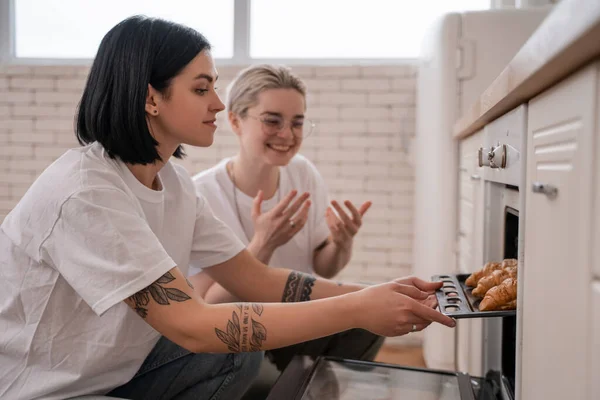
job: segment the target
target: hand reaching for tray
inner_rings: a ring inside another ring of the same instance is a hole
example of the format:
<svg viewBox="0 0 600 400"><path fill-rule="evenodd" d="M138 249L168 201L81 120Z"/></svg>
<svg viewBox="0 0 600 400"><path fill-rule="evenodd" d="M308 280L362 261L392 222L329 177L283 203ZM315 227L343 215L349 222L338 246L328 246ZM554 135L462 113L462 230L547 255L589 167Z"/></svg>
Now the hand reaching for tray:
<svg viewBox="0 0 600 400"><path fill-rule="evenodd" d="M417 278L411 277L396 280L383 284L371 286L352 294L357 300L352 308L357 327L365 329L382 336L398 336L424 329L434 321L450 327L455 327L455 321L434 309L437 305L436 296L432 294L436 289L441 287L441 282L427 282Z"/></svg>
<svg viewBox="0 0 600 400"><path fill-rule="evenodd" d="M440 281L436 282L426 281L419 278L412 276L408 276L410 277L398 278L393 281L405 285L412 286L428 294L435 294L436 290L441 288L443 283Z"/></svg>
<svg viewBox="0 0 600 400"><path fill-rule="evenodd" d="M436 290L442 287L442 282L431 282L425 281L415 277L410 276L412 277L408 277L397 279L394 281L403 284L412 286L430 295L426 299L422 300L418 300L423 304L435 310L438 306L437 296L436 298L435 293Z"/></svg>

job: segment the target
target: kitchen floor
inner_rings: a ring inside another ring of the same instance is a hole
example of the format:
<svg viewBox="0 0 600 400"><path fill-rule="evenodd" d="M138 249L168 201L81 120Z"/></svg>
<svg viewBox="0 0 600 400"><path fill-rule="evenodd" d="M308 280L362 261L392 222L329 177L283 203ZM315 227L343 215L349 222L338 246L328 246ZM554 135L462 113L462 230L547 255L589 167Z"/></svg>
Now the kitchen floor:
<svg viewBox="0 0 600 400"><path fill-rule="evenodd" d="M426 366L423 356L423 352L422 347L389 346L383 345L374 361L384 363L416 367L425 368Z"/></svg>

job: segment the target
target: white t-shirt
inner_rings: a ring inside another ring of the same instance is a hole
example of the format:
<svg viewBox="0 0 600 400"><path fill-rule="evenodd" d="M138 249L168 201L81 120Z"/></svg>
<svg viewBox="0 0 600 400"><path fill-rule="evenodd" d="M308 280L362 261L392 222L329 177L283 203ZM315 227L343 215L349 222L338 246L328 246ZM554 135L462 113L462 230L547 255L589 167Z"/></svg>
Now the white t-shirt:
<svg viewBox="0 0 600 400"><path fill-rule="evenodd" d="M186 274L190 261L201 268L224 262L240 252L244 246L223 223L214 217L205 199L197 196L191 179L183 167L168 162L158 174L163 189L155 191L143 186L122 162L109 158L100 144L95 144L68 151L42 173L0 227L0 280L2 287L0 298L0 399L61 399L86 394L103 394L131 380L161 335L122 301L149 285L176 265Z"/></svg>
<svg viewBox="0 0 600 400"><path fill-rule="evenodd" d="M273 197L262 202L262 213L270 210L293 189L298 190L299 195L305 192L310 192L311 205L307 222L303 228L289 241L275 250L269 264L275 267L283 267L312 274L314 250L327 239L330 232L325 219L325 212L329 204L326 184L314 165L302 155L296 155L287 166L280 168L279 188ZM227 172L226 165L232 159L226 158L213 167L196 175L193 179L197 189L207 200L216 216L228 225L241 241L247 246L254 235L254 226L251 217L252 204L254 199L235 188ZM236 210L233 192L236 189L236 193L240 219Z"/></svg>

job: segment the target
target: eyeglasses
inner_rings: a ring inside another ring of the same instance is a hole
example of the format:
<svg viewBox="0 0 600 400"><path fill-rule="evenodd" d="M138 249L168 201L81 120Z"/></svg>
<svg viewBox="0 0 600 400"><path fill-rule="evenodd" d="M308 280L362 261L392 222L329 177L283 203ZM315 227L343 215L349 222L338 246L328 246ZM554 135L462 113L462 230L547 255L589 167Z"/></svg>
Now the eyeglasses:
<svg viewBox="0 0 600 400"><path fill-rule="evenodd" d="M261 122L264 134L271 136L282 132L288 125L294 136L304 138L308 137L314 131L315 125L312 121L305 118L301 119L298 119L287 122L281 117L269 115L269 116L258 117L250 115L246 116Z"/></svg>

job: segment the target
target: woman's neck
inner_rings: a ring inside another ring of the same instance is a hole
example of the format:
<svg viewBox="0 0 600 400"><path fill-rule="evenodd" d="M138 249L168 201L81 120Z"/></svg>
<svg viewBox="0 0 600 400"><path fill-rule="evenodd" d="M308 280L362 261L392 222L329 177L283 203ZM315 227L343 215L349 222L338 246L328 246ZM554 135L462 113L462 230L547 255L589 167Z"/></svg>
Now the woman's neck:
<svg viewBox="0 0 600 400"><path fill-rule="evenodd" d="M158 160L154 163L148 164L125 164L138 181L140 182L145 186L153 190L161 190L160 180L157 177L159 172L168 161L170 157L175 151L176 147L171 146L159 145L156 149L162 160ZM168 147L168 149L164 148Z"/></svg>
<svg viewBox="0 0 600 400"><path fill-rule="evenodd" d="M153 190L161 190L162 188L160 182L157 178L158 173L165 164L161 162L158 162L154 164L148 164L144 165L140 164L125 164L138 181L142 183L145 186Z"/></svg>
<svg viewBox="0 0 600 400"><path fill-rule="evenodd" d="M278 188L279 176L279 168L276 166L269 165L248 159L241 154L239 154L229 163L228 172L233 179L237 188L248 196L255 197L259 190L263 190L263 199L269 199L274 196Z"/></svg>

